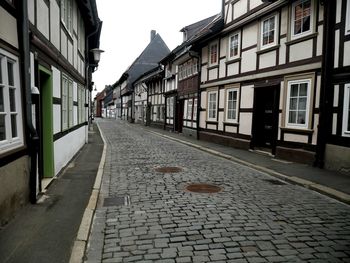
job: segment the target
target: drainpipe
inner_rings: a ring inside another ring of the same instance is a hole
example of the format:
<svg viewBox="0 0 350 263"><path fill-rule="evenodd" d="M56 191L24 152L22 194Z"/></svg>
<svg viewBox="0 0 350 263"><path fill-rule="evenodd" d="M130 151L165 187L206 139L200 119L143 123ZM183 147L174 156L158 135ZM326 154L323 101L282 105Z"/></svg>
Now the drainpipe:
<svg viewBox="0 0 350 263"><path fill-rule="evenodd" d="M335 1L323 1L324 9L324 18L325 24L324 23L323 43L323 50L321 78L320 99L320 112L318 130L315 161L313 165L323 168L325 160L325 153L327 138L330 133L331 114L331 110L333 101L333 96L331 87L332 85L332 74L334 58L334 28L335 14L334 10L336 10Z"/></svg>
<svg viewBox="0 0 350 263"><path fill-rule="evenodd" d="M28 132L26 136L30 159L30 166L29 189L29 198L31 203L34 204L36 203L37 168L37 158L39 139L37 132L33 125L32 120L32 98L30 68L30 49L28 15L27 0L21 0L18 2L19 10L20 14L18 19L19 21L18 25L19 47L21 58L22 83L24 87L25 91L25 99L26 129Z"/></svg>

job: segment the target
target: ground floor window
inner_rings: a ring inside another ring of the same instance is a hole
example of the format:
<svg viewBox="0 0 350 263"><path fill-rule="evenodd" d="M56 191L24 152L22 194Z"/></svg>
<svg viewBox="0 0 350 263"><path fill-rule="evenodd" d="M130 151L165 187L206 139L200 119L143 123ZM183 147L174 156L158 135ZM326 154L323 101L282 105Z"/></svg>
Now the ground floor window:
<svg viewBox="0 0 350 263"><path fill-rule="evenodd" d="M210 121L217 121L217 102L218 92L216 91L210 91L209 93L208 91L208 96L207 113L207 119Z"/></svg>
<svg viewBox="0 0 350 263"><path fill-rule="evenodd" d="M344 98L343 115L343 136L349 136L350 138L350 83L349 83L345 85L344 90Z"/></svg>
<svg viewBox="0 0 350 263"><path fill-rule="evenodd" d="M0 49L0 153L2 153L17 147L23 145L22 114L20 86L19 71L18 58L7 52Z"/></svg>
<svg viewBox="0 0 350 263"><path fill-rule="evenodd" d="M226 89L226 121L229 122L237 122L238 108L238 88L228 88L230 89Z"/></svg>
<svg viewBox="0 0 350 263"><path fill-rule="evenodd" d="M73 126L73 81L66 76L67 75L62 75L61 94L61 102L62 100L61 110L62 130L65 130Z"/></svg>
<svg viewBox="0 0 350 263"><path fill-rule="evenodd" d="M166 114L167 118L173 118L174 116L174 97L168 97L166 103L167 104L166 107Z"/></svg>
<svg viewBox="0 0 350 263"><path fill-rule="evenodd" d="M311 79L305 79L303 80L296 80L288 81L287 92L286 115L286 126L293 128L303 128L307 129L308 125L310 109Z"/></svg>

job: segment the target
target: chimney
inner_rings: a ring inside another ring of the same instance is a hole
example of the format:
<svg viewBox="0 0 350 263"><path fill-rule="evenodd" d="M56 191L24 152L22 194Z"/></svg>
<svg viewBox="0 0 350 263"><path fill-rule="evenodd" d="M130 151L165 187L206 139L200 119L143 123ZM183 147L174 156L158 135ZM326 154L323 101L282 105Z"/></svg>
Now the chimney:
<svg viewBox="0 0 350 263"><path fill-rule="evenodd" d="M150 41L152 41L156 35L156 30L151 30L150 35Z"/></svg>

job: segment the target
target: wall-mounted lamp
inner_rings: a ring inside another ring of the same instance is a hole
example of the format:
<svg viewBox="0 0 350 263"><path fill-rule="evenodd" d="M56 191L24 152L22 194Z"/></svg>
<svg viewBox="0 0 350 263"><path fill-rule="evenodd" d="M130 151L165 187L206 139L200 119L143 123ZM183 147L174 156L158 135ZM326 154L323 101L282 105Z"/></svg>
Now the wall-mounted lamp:
<svg viewBox="0 0 350 263"><path fill-rule="evenodd" d="M92 52L94 57L94 61L97 65L99 63L100 59L101 52L102 53L105 51L98 48L93 48L95 49L91 49L90 52Z"/></svg>

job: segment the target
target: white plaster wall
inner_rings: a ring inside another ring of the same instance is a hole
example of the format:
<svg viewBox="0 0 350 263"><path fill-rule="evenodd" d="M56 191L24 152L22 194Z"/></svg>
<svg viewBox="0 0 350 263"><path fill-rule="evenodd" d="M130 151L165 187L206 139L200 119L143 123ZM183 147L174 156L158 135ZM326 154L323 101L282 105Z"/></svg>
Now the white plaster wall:
<svg viewBox="0 0 350 263"><path fill-rule="evenodd" d="M85 126L82 127L70 133L65 136L54 142L54 146L55 168L55 175L57 175L63 167L65 167L68 163L82 146L85 144Z"/></svg>
<svg viewBox="0 0 350 263"><path fill-rule="evenodd" d="M202 48L202 58L201 56L202 63L208 63L208 46L206 46Z"/></svg>
<svg viewBox="0 0 350 263"><path fill-rule="evenodd" d="M56 68L52 66L52 70L53 86L53 97L60 98L61 98L61 72Z"/></svg>
<svg viewBox="0 0 350 263"><path fill-rule="evenodd" d="M317 45L316 55L318 56L322 55L323 41L323 25L320 25L318 28Z"/></svg>
<svg viewBox="0 0 350 263"><path fill-rule="evenodd" d="M69 63L73 65L73 43L70 41L68 41L68 59Z"/></svg>
<svg viewBox="0 0 350 263"><path fill-rule="evenodd" d="M314 132L312 138L312 144L315 145L317 144L317 138L318 130L319 118L319 114L314 114Z"/></svg>
<svg viewBox="0 0 350 263"><path fill-rule="evenodd" d="M343 66L349 66L350 64L350 41L346 41L348 42L344 42L344 51Z"/></svg>
<svg viewBox="0 0 350 263"><path fill-rule="evenodd" d="M259 68L261 69L276 66L276 51L272 51L260 55L259 62Z"/></svg>
<svg viewBox="0 0 350 263"><path fill-rule="evenodd" d="M4 9L0 6L0 39L1 39L15 47L18 48L17 23L16 19L12 16Z"/></svg>
<svg viewBox="0 0 350 263"><path fill-rule="evenodd" d="M242 113L241 111L240 116L240 130L239 128L240 134L251 135L252 121L252 113Z"/></svg>
<svg viewBox="0 0 350 263"><path fill-rule="evenodd" d="M283 110L284 100L284 94L283 96L284 92L284 81L281 81L280 88L280 96L279 109L282 110Z"/></svg>
<svg viewBox="0 0 350 263"><path fill-rule="evenodd" d="M34 2L36 0L29 0L27 1L28 9L28 17L30 22L34 25L35 23L35 14L34 11L35 13L34 9L35 11Z"/></svg>
<svg viewBox="0 0 350 263"><path fill-rule="evenodd" d="M313 44L313 40L307 40L309 41L304 41L290 46L290 62L296 61L304 59L311 58L312 56Z"/></svg>
<svg viewBox="0 0 350 263"><path fill-rule="evenodd" d="M206 111L201 111L200 114L200 118L199 122L200 128L205 128L206 126Z"/></svg>
<svg viewBox="0 0 350 263"><path fill-rule="evenodd" d="M216 130L216 125L214 125L208 124L208 127L207 128L212 130Z"/></svg>
<svg viewBox="0 0 350 263"><path fill-rule="evenodd" d="M282 35L287 34L288 25L288 21L289 17L288 7L284 7L282 10L280 22L280 34Z"/></svg>
<svg viewBox="0 0 350 263"><path fill-rule="evenodd" d="M339 99L339 85L334 85L334 90L333 105L334 107L338 107Z"/></svg>
<svg viewBox="0 0 350 263"><path fill-rule="evenodd" d="M77 106L73 106L73 124L76 125L78 124L78 108Z"/></svg>
<svg viewBox="0 0 350 263"><path fill-rule="evenodd" d="M37 27L40 32L49 40L50 39L49 30L49 9L47 5L44 1L45 0L37 0Z"/></svg>
<svg viewBox="0 0 350 263"><path fill-rule="evenodd" d="M335 48L334 51L334 68L338 68L339 66L339 48ZM334 38L335 44L334 42L335 46L335 47L339 47L339 30L336 30L335 33L335 40Z"/></svg>
<svg viewBox="0 0 350 263"><path fill-rule="evenodd" d="M221 39L220 44L220 57L226 57L228 50L228 37L225 37Z"/></svg>
<svg viewBox="0 0 350 263"><path fill-rule="evenodd" d="M315 102L315 107L318 108L319 108L320 96L320 92L321 80L321 76L317 76L316 81L316 87Z"/></svg>
<svg viewBox="0 0 350 263"><path fill-rule="evenodd" d="M53 117L54 115L53 122L53 133L55 134L60 132L61 130L61 105L59 105L53 104Z"/></svg>
<svg viewBox="0 0 350 263"><path fill-rule="evenodd" d="M242 53L241 68L241 73L247 72L251 71L256 70L256 48L254 48Z"/></svg>
<svg viewBox="0 0 350 263"><path fill-rule="evenodd" d="M219 69L219 78L222 78L226 76L226 59L222 59L220 60Z"/></svg>
<svg viewBox="0 0 350 263"><path fill-rule="evenodd" d="M67 57L67 37L64 31L61 28L61 53L66 59Z"/></svg>
<svg viewBox="0 0 350 263"><path fill-rule="evenodd" d="M258 33L258 23L252 23L247 26L243 28L242 41L242 49L255 45L258 43L257 36L258 36L257 31Z"/></svg>
<svg viewBox="0 0 350 263"><path fill-rule="evenodd" d="M332 128L332 134L335 135L336 135L337 129L337 113L333 113Z"/></svg>
<svg viewBox="0 0 350 263"><path fill-rule="evenodd" d="M226 126L225 131L231 133L237 133L237 127L230 126Z"/></svg>
<svg viewBox="0 0 350 263"><path fill-rule="evenodd" d="M214 68L214 69L209 70L209 80L217 79L218 73L218 68Z"/></svg>
<svg viewBox="0 0 350 263"><path fill-rule="evenodd" d="M324 6L321 4L317 5L319 6L319 16L318 21L320 22L324 20Z"/></svg>
<svg viewBox="0 0 350 263"><path fill-rule="evenodd" d="M206 82L208 79L207 69L207 65L203 66L202 65L201 72L201 82Z"/></svg>
<svg viewBox="0 0 350 263"><path fill-rule="evenodd" d="M218 115L219 118L218 121L219 119L218 124L218 129L219 131L223 131L224 127L223 126L224 116L224 112L219 112Z"/></svg>
<svg viewBox="0 0 350 263"><path fill-rule="evenodd" d="M31 51L30 54L30 73L31 77L30 81L31 83L31 87L34 87L35 85L35 76L34 78L35 74L34 76L35 72L34 74L35 69L34 56L34 55Z"/></svg>
<svg viewBox="0 0 350 263"><path fill-rule="evenodd" d="M73 64L74 68L78 70L78 55L77 40L74 36L73 43Z"/></svg>
<svg viewBox="0 0 350 263"><path fill-rule="evenodd" d="M241 0L239 1L233 5L233 19L236 19L241 16L247 12L247 0Z"/></svg>
<svg viewBox="0 0 350 263"><path fill-rule="evenodd" d="M241 103L240 108L253 108L254 89L253 87L255 86L251 85L249 86L243 86L242 85L240 93L241 91L240 99L241 97Z"/></svg>
<svg viewBox="0 0 350 263"><path fill-rule="evenodd" d="M221 89L220 91L219 89L219 100L220 98L219 104L219 108L224 108L225 106L225 89Z"/></svg>
<svg viewBox="0 0 350 263"><path fill-rule="evenodd" d="M284 137L285 141L295 142L306 143L308 142L308 137L304 135L289 134L285 133L287 134L284 134Z"/></svg>
<svg viewBox="0 0 350 263"><path fill-rule="evenodd" d="M286 62L286 47L285 42L286 44L286 38L281 38L280 40L279 57L279 64L282 65L280 64L285 64Z"/></svg>
<svg viewBox="0 0 350 263"><path fill-rule="evenodd" d="M60 43L59 34L56 32L59 32L60 28L60 10L56 0L51 0L50 3L50 34L51 42L59 51Z"/></svg>
<svg viewBox="0 0 350 263"><path fill-rule="evenodd" d="M336 23L340 23L341 21L341 14L342 0L336 0Z"/></svg>
<svg viewBox="0 0 350 263"><path fill-rule="evenodd" d="M261 0L260 0L250 0L250 10L253 9L263 3L262 2Z"/></svg>
<svg viewBox="0 0 350 263"><path fill-rule="evenodd" d="M204 109L208 108L207 107L207 93L208 92L204 91L202 92L201 93L201 103L200 107Z"/></svg>
<svg viewBox="0 0 350 263"><path fill-rule="evenodd" d="M77 83L75 82L73 82L73 101L77 101Z"/></svg>
<svg viewBox="0 0 350 263"><path fill-rule="evenodd" d="M227 19L226 23L230 23L232 20L232 6L233 5L229 4L227 6L226 4L225 10L225 14L227 14Z"/></svg>
<svg viewBox="0 0 350 263"><path fill-rule="evenodd" d="M227 67L227 75L229 76L234 75L239 73L239 62L234 63L230 64Z"/></svg>

